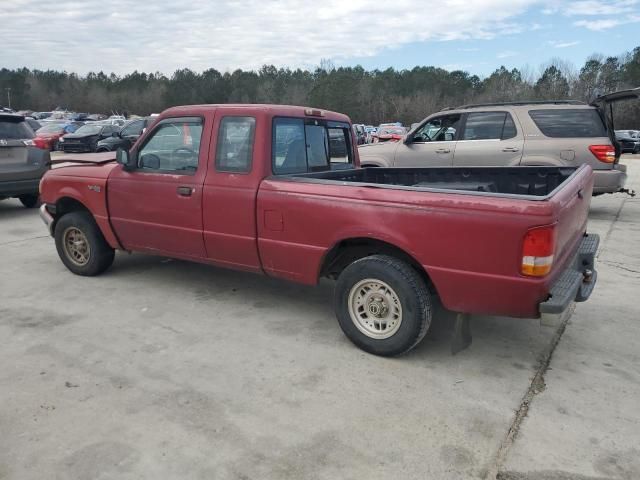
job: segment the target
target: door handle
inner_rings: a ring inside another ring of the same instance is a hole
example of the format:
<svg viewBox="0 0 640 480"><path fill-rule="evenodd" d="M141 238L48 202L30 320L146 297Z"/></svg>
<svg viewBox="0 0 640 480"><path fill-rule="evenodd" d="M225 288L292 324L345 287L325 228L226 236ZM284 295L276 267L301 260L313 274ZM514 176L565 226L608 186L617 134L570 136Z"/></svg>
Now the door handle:
<svg viewBox="0 0 640 480"><path fill-rule="evenodd" d="M450 153L450 149L445 148L441 148L434 151L437 153L442 154Z"/></svg>
<svg viewBox="0 0 640 480"><path fill-rule="evenodd" d="M504 152L510 152L514 153L519 151L519 148L515 147L506 147L501 150Z"/></svg>
<svg viewBox="0 0 640 480"><path fill-rule="evenodd" d="M192 195L193 191L193 188L185 186L179 186L177 189L177 191L178 195L187 197Z"/></svg>

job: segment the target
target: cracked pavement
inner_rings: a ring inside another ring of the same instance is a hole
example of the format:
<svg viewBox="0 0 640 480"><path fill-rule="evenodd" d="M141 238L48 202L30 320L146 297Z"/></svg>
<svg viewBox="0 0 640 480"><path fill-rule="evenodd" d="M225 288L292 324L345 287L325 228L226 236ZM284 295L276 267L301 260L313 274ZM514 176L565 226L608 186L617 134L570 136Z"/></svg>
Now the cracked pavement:
<svg viewBox="0 0 640 480"><path fill-rule="evenodd" d="M542 327L539 321L488 317L472 317L473 345L454 357L449 353L452 316L440 311L425 341L407 356L396 359L377 358L361 352L345 339L332 313L330 282L313 289L247 274L150 256L118 254L113 268L102 277L84 278L71 275L62 265L36 211L23 209L16 201L0 201L0 480L82 479L420 479L587 480L640 478L640 352L638 348L640 309L640 199L609 195L592 199L589 230L601 234L597 286L589 302L578 305L568 322ZM630 187L640 189L640 156L626 156Z"/></svg>

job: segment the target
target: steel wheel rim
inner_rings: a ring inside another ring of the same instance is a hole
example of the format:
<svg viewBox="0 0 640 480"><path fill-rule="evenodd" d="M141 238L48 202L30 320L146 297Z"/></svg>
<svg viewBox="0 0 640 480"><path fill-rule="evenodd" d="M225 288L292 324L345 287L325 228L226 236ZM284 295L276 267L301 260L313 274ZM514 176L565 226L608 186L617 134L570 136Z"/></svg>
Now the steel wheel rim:
<svg viewBox="0 0 640 480"><path fill-rule="evenodd" d="M386 339L396 334L402 324L402 307L398 295L388 284L380 280L368 278L360 281L352 287L349 294L348 305L351 320L361 333L372 339Z"/></svg>
<svg viewBox="0 0 640 480"><path fill-rule="evenodd" d="M91 251L89 243L85 234L81 230L76 227L68 227L63 233L63 247L67 258L74 264L78 266L84 266L89 262Z"/></svg>

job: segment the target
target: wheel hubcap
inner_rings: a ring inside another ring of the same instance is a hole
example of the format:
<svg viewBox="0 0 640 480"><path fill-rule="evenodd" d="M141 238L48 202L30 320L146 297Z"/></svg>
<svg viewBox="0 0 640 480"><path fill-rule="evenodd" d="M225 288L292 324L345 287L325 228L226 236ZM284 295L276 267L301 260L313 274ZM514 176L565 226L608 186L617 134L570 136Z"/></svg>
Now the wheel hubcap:
<svg viewBox="0 0 640 480"><path fill-rule="evenodd" d="M362 333L371 338L378 339L389 338L397 332L402 322L402 308L398 297L394 290L385 282L375 279L364 279L353 286L350 292L348 301L350 317L354 324Z"/></svg>
<svg viewBox="0 0 640 480"><path fill-rule="evenodd" d="M91 254L89 243L84 233L76 227L68 227L63 234L63 242L65 254L70 261L79 266L85 266L88 262Z"/></svg>

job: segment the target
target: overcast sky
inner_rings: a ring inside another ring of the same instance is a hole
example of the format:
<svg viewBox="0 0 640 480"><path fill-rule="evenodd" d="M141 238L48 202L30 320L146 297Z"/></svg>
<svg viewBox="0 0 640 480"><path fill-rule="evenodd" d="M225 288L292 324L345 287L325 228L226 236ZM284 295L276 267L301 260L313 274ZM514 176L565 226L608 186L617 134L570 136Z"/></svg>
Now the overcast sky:
<svg viewBox="0 0 640 480"><path fill-rule="evenodd" d="M640 45L640 0L603 1L465 0L416 1L411 0L195 0L134 0L1 0L2 26L0 30L0 67L22 67L65 70L84 74L90 71L125 73L135 70L170 74L176 69L186 67L198 71L213 67L221 71L256 68L264 64L292 67L312 68L325 58L337 65L362 65L366 68L410 68L416 65L433 65L485 75L501 65L512 67L530 66L534 69L552 57L560 57L580 66L591 53L617 55Z"/></svg>

